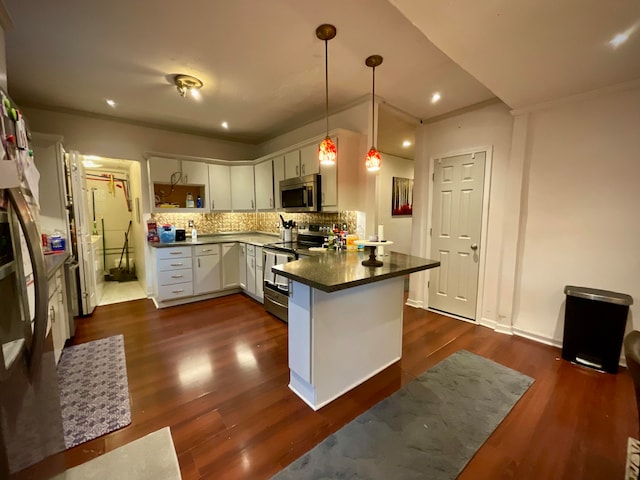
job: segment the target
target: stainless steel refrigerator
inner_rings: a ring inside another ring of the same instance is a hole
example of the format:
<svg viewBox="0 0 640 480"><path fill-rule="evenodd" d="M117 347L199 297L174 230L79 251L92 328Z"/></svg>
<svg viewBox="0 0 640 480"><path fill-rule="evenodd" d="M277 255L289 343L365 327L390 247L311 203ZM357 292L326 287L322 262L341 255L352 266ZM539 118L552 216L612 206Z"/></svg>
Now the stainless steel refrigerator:
<svg viewBox="0 0 640 480"><path fill-rule="evenodd" d="M59 392L52 337L48 320L48 282L38 223L37 196L28 185L34 185L37 192L37 172L26 168L29 164L28 150L15 141L20 132L15 130L16 123L3 108L2 117L3 150L0 159L0 188L0 205L0 342L2 346L0 353L0 478L5 479L51 455L64 449L64 441ZM8 178L17 170L15 182Z"/></svg>

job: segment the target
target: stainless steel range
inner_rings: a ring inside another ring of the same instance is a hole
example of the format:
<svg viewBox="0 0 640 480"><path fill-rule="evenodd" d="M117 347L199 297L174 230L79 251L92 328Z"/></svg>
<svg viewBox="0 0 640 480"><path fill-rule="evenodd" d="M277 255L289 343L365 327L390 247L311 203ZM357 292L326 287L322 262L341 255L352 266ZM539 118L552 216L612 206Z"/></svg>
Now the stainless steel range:
<svg viewBox="0 0 640 480"><path fill-rule="evenodd" d="M273 266L296 260L301 256L310 255L309 248L322 246L325 237L318 226L310 226L308 230L301 230L298 234L296 241L267 244L263 246L264 306L267 311L284 321L288 323L288 310L289 280L272 272Z"/></svg>

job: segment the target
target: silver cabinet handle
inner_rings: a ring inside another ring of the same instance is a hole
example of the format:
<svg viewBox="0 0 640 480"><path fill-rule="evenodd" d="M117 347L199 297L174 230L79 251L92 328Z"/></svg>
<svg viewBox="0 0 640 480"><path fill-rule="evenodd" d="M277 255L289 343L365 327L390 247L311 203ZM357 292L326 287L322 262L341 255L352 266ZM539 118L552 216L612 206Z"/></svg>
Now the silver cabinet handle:
<svg viewBox="0 0 640 480"><path fill-rule="evenodd" d="M212 200L211 205L212 210L215 209L215 202L213 201Z"/></svg>
<svg viewBox="0 0 640 480"><path fill-rule="evenodd" d="M269 202L269 206L272 207L273 207L273 198L270 197Z"/></svg>
<svg viewBox="0 0 640 480"><path fill-rule="evenodd" d="M56 312L54 307L52 305L50 308L51 324L55 323L56 319Z"/></svg>
<svg viewBox="0 0 640 480"><path fill-rule="evenodd" d="M299 171L299 167L300 166L296 165L296 176L300 176Z"/></svg>
<svg viewBox="0 0 640 480"><path fill-rule="evenodd" d="M182 266L185 264L181 263L174 263L170 264L170 266Z"/></svg>
<svg viewBox="0 0 640 480"><path fill-rule="evenodd" d="M205 249L201 250L201 252L209 252L213 250L211 249Z"/></svg>
<svg viewBox="0 0 640 480"><path fill-rule="evenodd" d="M184 289L180 289L176 290L172 290L172 293L180 293L184 292Z"/></svg>
<svg viewBox="0 0 640 480"><path fill-rule="evenodd" d="M475 251L476 250L478 249L478 245L475 243L471 245L470 248Z"/></svg>
<svg viewBox="0 0 640 480"><path fill-rule="evenodd" d="M301 168L302 175L305 175L305 164L303 164L302 163Z"/></svg>
<svg viewBox="0 0 640 480"><path fill-rule="evenodd" d="M170 255L179 255L183 253L179 251L173 251L168 253L170 253Z"/></svg>
<svg viewBox="0 0 640 480"><path fill-rule="evenodd" d="M172 275L171 278L175 278L178 279L176 278L181 278L184 276L182 275Z"/></svg>
<svg viewBox="0 0 640 480"><path fill-rule="evenodd" d="M254 209L254 201L255 200L251 199L251 208Z"/></svg>
<svg viewBox="0 0 640 480"><path fill-rule="evenodd" d="M200 258L197 259L198 264L198 268L202 267L201 266Z"/></svg>

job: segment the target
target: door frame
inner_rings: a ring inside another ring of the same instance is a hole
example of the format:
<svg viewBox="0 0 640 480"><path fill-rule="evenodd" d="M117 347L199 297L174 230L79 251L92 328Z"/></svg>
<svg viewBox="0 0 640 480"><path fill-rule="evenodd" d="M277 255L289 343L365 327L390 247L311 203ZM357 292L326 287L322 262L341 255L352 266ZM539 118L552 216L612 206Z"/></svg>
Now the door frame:
<svg viewBox="0 0 640 480"><path fill-rule="evenodd" d="M474 321L451 313L434 310L429 307L429 289L430 273L425 288L425 308L430 311L475 324L480 324L483 302L485 273L486 267L486 252L487 248L489 203L491 183L491 177L493 154L493 146L482 146L480 147L463 149L430 156L429 161L429 185L427 223L427 237L425 257L430 258L432 242L432 237L430 233L433 227L432 221L433 217L433 205L435 161L441 158L485 152L485 165L483 187L481 231L481 246L479 258L478 281L478 286L476 298L475 316Z"/></svg>

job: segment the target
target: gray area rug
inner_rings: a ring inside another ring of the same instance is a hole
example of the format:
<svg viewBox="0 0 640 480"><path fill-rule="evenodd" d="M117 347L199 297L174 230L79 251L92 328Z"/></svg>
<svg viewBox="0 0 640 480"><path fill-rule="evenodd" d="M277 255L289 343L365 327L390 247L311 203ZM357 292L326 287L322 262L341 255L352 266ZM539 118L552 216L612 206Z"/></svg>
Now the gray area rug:
<svg viewBox="0 0 640 480"><path fill-rule="evenodd" d="M181 480L180 469L169 427L166 427L78 466L68 470L51 480L176 480Z"/></svg>
<svg viewBox="0 0 640 480"><path fill-rule="evenodd" d="M392 395L380 402L335 433L273 477L278 480L295 479L425 479L436 480L455 479L473 456L533 382L532 378L467 351L460 350L439 363Z"/></svg>
<svg viewBox="0 0 640 480"><path fill-rule="evenodd" d="M64 349L57 369L60 391L65 443L67 449L127 425L131 422L131 414L123 335L119 335L70 347Z"/></svg>

